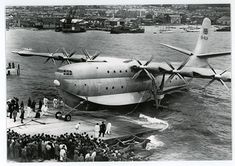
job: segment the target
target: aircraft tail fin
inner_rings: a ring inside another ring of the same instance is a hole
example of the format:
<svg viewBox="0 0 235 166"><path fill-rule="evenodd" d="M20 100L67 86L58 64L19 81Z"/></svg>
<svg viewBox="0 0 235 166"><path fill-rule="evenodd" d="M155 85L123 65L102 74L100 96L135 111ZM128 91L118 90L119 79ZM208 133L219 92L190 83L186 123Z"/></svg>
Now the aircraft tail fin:
<svg viewBox="0 0 235 166"><path fill-rule="evenodd" d="M212 52L208 53L208 50L210 39L209 37L211 32L211 22L209 18L204 18L200 31L197 42L196 46L193 52L192 52L188 50L172 46L165 44L160 44L187 55L191 57L188 58L188 60L185 65L186 66L202 67L206 67L208 66L207 59L210 58L227 55L231 54L231 52Z"/></svg>
<svg viewBox="0 0 235 166"><path fill-rule="evenodd" d="M231 52L230 51L224 52L208 52L208 50L210 42L211 26L211 22L209 18L204 18L201 29L200 30L200 34L199 34L197 43L193 53L193 56L191 56L186 66L205 67L209 66L208 65L207 59L216 57L223 56L231 54Z"/></svg>
<svg viewBox="0 0 235 166"><path fill-rule="evenodd" d="M206 53L208 52L207 47L208 49L209 40L209 36L211 32L211 22L209 18L204 18L201 29L200 30L200 34L199 34L196 46L194 50L194 55L196 55Z"/></svg>
<svg viewBox="0 0 235 166"><path fill-rule="evenodd" d="M193 56L191 56L186 66L204 67L206 67L208 65L206 56L203 59L202 55L199 59L198 55L200 55L204 54L208 52L209 40L209 36L211 32L211 22L209 18L204 18L200 31L197 42L196 46L193 52Z"/></svg>

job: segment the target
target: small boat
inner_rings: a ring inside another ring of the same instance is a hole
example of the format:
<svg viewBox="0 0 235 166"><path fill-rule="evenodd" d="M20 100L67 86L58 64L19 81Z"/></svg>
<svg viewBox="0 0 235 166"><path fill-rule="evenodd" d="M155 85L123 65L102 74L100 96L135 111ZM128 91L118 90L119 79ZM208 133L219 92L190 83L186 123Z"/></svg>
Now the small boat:
<svg viewBox="0 0 235 166"><path fill-rule="evenodd" d="M196 26L197 27L189 26L184 30L187 32L199 32L200 30L200 28Z"/></svg>

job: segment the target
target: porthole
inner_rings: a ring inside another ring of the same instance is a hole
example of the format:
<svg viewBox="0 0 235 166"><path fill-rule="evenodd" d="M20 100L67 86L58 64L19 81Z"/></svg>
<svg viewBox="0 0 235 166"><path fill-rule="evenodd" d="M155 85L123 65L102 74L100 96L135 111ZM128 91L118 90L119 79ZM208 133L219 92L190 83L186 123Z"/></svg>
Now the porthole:
<svg viewBox="0 0 235 166"><path fill-rule="evenodd" d="M120 87L123 88L123 86Z"/></svg>
<svg viewBox="0 0 235 166"><path fill-rule="evenodd" d="M98 69L98 67L95 68Z"/></svg>
<svg viewBox="0 0 235 166"><path fill-rule="evenodd" d="M109 73L109 71L106 72Z"/></svg>
<svg viewBox="0 0 235 166"><path fill-rule="evenodd" d="M108 90L108 87L106 87L106 90Z"/></svg>
<svg viewBox="0 0 235 166"><path fill-rule="evenodd" d="M124 71L127 72L127 70Z"/></svg>
<svg viewBox="0 0 235 166"><path fill-rule="evenodd" d="M114 72L115 73L116 73L115 69Z"/></svg>
<svg viewBox="0 0 235 166"><path fill-rule="evenodd" d="M111 88L114 89L114 86Z"/></svg>
<svg viewBox="0 0 235 166"><path fill-rule="evenodd" d="M122 73L121 69L120 72L121 73Z"/></svg>
<svg viewBox="0 0 235 166"><path fill-rule="evenodd" d="M84 84L85 86L87 85L85 84Z"/></svg>

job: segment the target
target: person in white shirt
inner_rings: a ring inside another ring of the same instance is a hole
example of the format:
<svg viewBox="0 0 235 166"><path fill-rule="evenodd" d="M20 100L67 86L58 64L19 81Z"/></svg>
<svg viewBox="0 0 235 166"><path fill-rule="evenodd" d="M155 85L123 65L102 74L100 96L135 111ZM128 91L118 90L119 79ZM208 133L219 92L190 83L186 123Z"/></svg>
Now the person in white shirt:
<svg viewBox="0 0 235 166"><path fill-rule="evenodd" d="M64 145L60 151L60 160L61 162L66 161L66 151Z"/></svg>
<svg viewBox="0 0 235 166"><path fill-rule="evenodd" d="M80 124L81 126L80 122L75 125L75 129L78 134L80 133Z"/></svg>
<svg viewBox="0 0 235 166"><path fill-rule="evenodd" d="M53 107L56 108L57 108L58 101L55 97L53 100Z"/></svg>
<svg viewBox="0 0 235 166"><path fill-rule="evenodd" d="M112 126L110 122L109 122L106 127L106 132L105 133L107 134L111 134L111 126Z"/></svg>
<svg viewBox="0 0 235 166"><path fill-rule="evenodd" d="M91 161L91 156L89 152L85 155L85 161Z"/></svg>
<svg viewBox="0 0 235 166"><path fill-rule="evenodd" d="M95 161L96 153L96 151L93 151L91 155L91 160L94 161Z"/></svg>
<svg viewBox="0 0 235 166"><path fill-rule="evenodd" d="M98 123L97 123L94 128L94 138L98 138L99 136L100 127Z"/></svg>

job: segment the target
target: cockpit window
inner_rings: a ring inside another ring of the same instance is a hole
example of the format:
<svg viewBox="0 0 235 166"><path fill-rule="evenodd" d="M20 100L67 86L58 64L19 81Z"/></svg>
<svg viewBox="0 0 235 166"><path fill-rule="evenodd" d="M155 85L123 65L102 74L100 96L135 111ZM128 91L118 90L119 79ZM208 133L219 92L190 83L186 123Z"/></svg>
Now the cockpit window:
<svg viewBox="0 0 235 166"><path fill-rule="evenodd" d="M72 75L72 71L70 70L64 70L63 73L65 75Z"/></svg>

